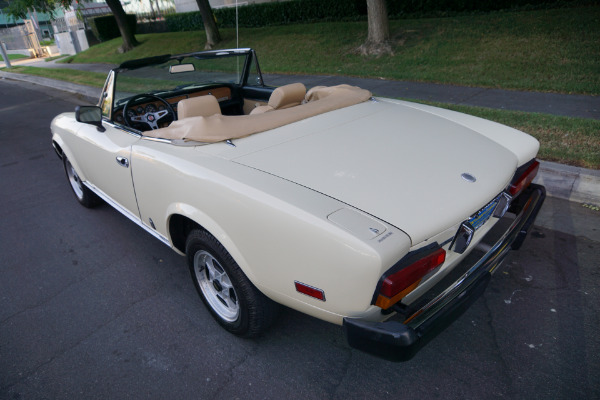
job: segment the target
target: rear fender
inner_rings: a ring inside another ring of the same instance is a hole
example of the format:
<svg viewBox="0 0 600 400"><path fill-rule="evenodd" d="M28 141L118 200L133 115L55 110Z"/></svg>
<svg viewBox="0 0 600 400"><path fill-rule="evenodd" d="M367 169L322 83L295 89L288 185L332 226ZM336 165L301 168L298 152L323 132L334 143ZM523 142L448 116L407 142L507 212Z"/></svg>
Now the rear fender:
<svg viewBox="0 0 600 400"><path fill-rule="evenodd" d="M233 258L251 282L256 285L257 280L239 249L227 234L217 222L199 209L189 204L183 203L172 203L167 210L166 229L169 229L171 218L175 215L180 215L190 219L206 231L215 237L225 248ZM169 240L173 247L179 254L184 254L173 245L173 241L172 232L167 232Z"/></svg>

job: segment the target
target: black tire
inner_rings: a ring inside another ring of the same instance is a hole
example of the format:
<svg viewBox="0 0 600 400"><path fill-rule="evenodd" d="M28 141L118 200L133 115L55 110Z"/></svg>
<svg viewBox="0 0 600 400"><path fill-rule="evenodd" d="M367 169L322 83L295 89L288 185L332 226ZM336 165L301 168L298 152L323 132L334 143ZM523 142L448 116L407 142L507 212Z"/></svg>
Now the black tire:
<svg viewBox="0 0 600 400"><path fill-rule="evenodd" d="M219 242L206 231L194 230L189 234L186 244L186 256L194 284L200 296L216 321L228 331L238 336L247 338L259 336L271 325L278 313L279 306L260 292L248 279L231 256Z"/></svg>
<svg viewBox="0 0 600 400"><path fill-rule="evenodd" d="M81 181L77 173L71 164L66 156L63 156L63 163L67 178L72 191L79 203L88 208L92 208L97 206L103 202L102 199L84 185Z"/></svg>

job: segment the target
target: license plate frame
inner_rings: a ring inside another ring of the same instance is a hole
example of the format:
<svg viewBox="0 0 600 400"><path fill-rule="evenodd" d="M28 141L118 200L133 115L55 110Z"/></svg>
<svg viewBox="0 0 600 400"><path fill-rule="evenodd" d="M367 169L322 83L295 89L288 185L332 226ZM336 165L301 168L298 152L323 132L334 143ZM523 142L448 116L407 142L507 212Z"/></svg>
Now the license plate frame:
<svg viewBox="0 0 600 400"><path fill-rule="evenodd" d="M493 200L468 219L467 222L472 226L475 231L485 224L494 213L499 201L499 196Z"/></svg>

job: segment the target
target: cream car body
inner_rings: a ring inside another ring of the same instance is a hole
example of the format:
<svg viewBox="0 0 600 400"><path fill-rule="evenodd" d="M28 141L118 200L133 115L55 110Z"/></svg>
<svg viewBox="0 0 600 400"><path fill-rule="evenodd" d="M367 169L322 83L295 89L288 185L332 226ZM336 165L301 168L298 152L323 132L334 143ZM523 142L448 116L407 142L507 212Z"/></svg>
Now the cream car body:
<svg viewBox="0 0 600 400"><path fill-rule="evenodd" d="M105 112L101 122L80 123L72 112L59 115L52 123L53 143L65 164L72 186L92 191L177 252L184 254L190 226L208 232L224 247L251 283L269 299L302 312L340 325L351 320L377 322L386 320L395 313L415 303L455 268L500 220L490 216L471 234L467 251L452 252L461 224L503 193L515 179L515 171L535 157L539 146L536 140L514 129L467 115L409 102L375 98L247 136L208 144L156 138L116 120L120 114L124 119L127 106L113 104L107 112L106 99L112 99L114 74L128 70L127 65L113 72L100 102ZM385 311L377 304L377 289L386 273L405 256L433 246L444 250L445 261ZM244 93L245 81L231 91L263 96L262 105L272 89L264 86ZM237 53L249 58L256 55L247 48ZM305 288L317 290L317 296L311 296ZM241 106L249 99L240 97ZM296 284L306 285L300 292ZM464 174L475 179L468 182Z"/></svg>

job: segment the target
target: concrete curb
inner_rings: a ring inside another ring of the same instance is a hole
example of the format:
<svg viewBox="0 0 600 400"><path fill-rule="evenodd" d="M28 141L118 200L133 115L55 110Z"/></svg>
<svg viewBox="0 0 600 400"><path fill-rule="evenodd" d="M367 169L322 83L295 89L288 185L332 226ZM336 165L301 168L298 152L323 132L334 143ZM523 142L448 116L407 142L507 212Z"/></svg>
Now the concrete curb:
<svg viewBox="0 0 600 400"><path fill-rule="evenodd" d="M99 88L62 81L43 77L0 71L0 77L3 79L7 79L24 81L44 86L52 87L64 91L79 94L94 99L98 100L102 90Z"/></svg>
<svg viewBox="0 0 600 400"><path fill-rule="evenodd" d="M594 170L577 167L546 161L541 161L540 169L534 182L544 185L547 191L547 195L553 197L576 202L591 204L596 206L600 205L600 170ZM28 75L0 71L0 78L24 81L36 84L55 88L55 89L82 95L89 98L94 104L101 94L101 89L52 79Z"/></svg>
<svg viewBox="0 0 600 400"><path fill-rule="evenodd" d="M577 167L546 161L541 161L540 169L534 181L545 186L547 191L548 196L554 197L571 201L596 205L600 205L600 170L594 170Z"/></svg>

